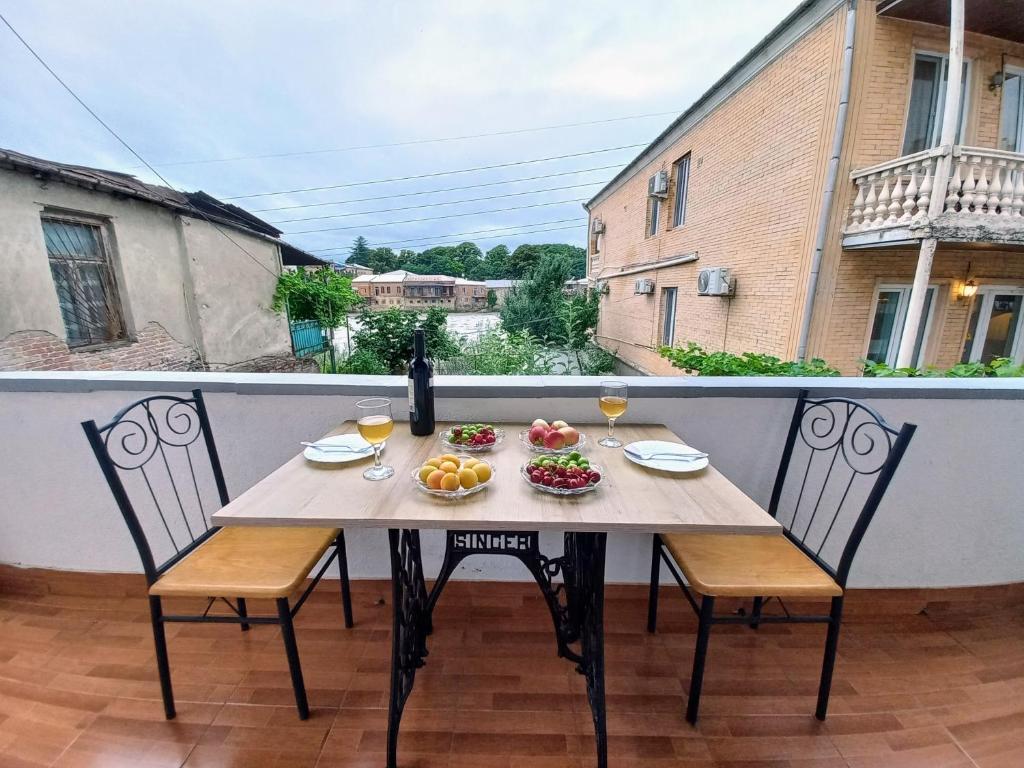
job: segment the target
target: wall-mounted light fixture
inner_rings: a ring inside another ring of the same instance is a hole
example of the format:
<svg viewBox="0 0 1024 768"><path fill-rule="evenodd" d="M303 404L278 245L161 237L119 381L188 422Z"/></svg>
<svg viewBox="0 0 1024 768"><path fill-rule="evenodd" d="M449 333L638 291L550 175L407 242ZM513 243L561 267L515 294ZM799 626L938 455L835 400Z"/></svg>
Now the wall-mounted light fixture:
<svg viewBox="0 0 1024 768"><path fill-rule="evenodd" d="M968 279L961 284L960 291L960 299L964 301L968 301L976 295L978 288L976 282L972 279Z"/></svg>
<svg viewBox="0 0 1024 768"><path fill-rule="evenodd" d="M1005 74L1006 70L1006 65L1005 60L1006 56L1004 52L1001 58L1000 70L995 73L991 76L988 88L991 92L994 92L1003 86L1006 78Z"/></svg>

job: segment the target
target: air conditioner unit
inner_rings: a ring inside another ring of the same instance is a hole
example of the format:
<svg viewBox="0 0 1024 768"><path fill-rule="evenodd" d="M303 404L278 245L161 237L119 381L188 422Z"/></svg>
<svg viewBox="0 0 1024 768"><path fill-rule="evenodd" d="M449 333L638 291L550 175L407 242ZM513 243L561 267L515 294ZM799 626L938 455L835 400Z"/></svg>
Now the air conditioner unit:
<svg viewBox="0 0 1024 768"><path fill-rule="evenodd" d="M650 177L649 181L648 192L649 196L660 197L667 197L668 193L669 179L669 175L667 171L662 170Z"/></svg>
<svg viewBox="0 0 1024 768"><path fill-rule="evenodd" d="M605 227L604 222L600 219L594 219L591 223L591 233L595 235L605 233Z"/></svg>
<svg viewBox="0 0 1024 768"><path fill-rule="evenodd" d="M699 296L731 296L734 292L734 282L730 280L728 268L705 268L700 270L697 282L697 291Z"/></svg>
<svg viewBox="0 0 1024 768"><path fill-rule="evenodd" d="M655 285L654 280L647 278L639 279L635 280L634 295L653 294Z"/></svg>

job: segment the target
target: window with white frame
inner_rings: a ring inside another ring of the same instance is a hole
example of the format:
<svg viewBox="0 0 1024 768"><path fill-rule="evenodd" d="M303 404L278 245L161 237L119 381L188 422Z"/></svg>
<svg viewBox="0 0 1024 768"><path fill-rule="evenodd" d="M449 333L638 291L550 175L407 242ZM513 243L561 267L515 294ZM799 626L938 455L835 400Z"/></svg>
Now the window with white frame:
<svg viewBox="0 0 1024 768"><path fill-rule="evenodd" d="M942 116L944 109L949 60L947 55L919 52L915 54L903 149L903 155L911 154L937 146L940 141ZM970 67L969 62L964 61L959 115L955 143L961 143L967 109L968 88Z"/></svg>
<svg viewBox="0 0 1024 768"><path fill-rule="evenodd" d="M1004 81L1002 87L1000 123L997 149L1015 152L1024 152L1024 69L1007 67L1004 73Z"/></svg>
<svg viewBox="0 0 1024 768"><path fill-rule="evenodd" d="M974 296L961 361L989 363L996 358L1007 357L1019 362L1024 361L1024 345L1022 341L1022 305L1024 301L1024 286L989 286L980 288Z"/></svg>
<svg viewBox="0 0 1024 768"><path fill-rule="evenodd" d="M126 338L110 256L101 226L76 220L44 217L42 226L49 264L57 293L59 306L66 331L68 346L73 348L110 342Z"/></svg>
<svg viewBox="0 0 1024 768"><path fill-rule="evenodd" d="M673 346L674 340L678 289L676 287L662 288L662 317L661 344L664 346Z"/></svg>
<svg viewBox="0 0 1024 768"><path fill-rule="evenodd" d="M679 227L685 223L688 188L688 180L690 165L690 154L687 154L674 164L675 189L673 211L673 227Z"/></svg>
<svg viewBox="0 0 1024 768"><path fill-rule="evenodd" d="M867 360L892 366L896 364L900 342L906 320L911 288L910 284L883 284L876 290L872 315L871 331L865 356ZM939 287L933 285L928 287L923 310L923 321L919 326L911 363L915 367L921 367L923 363L926 343L931 327Z"/></svg>

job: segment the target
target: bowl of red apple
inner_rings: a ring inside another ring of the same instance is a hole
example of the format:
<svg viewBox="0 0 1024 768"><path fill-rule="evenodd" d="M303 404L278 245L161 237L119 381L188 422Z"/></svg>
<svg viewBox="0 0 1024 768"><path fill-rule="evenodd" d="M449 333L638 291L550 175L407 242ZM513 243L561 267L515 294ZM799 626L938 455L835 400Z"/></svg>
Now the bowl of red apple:
<svg viewBox="0 0 1024 768"><path fill-rule="evenodd" d="M578 450L585 444L586 435L564 421L559 420L548 422L542 419L536 419L529 428L519 433L520 440L534 453L555 454L566 454Z"/></svg>
<svg viewBox="0 0 1024 768"><path fill-rule="evenodd" d="M521 468L521 475L533 488L541 492L557 495L577 495L596 490L602 481L602 467L592 463L578 452L574 451L567 454L547 454L533 458Z"/></svg>

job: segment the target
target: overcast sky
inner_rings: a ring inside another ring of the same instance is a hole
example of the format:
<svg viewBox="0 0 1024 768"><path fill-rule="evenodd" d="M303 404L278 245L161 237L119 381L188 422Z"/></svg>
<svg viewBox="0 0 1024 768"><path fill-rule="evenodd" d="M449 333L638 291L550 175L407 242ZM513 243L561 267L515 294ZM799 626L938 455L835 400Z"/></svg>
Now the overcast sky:
<svg viewBox="0 0 1024 768"><path fill-rule="evenodd" d="M682 111L797 5L797 0L693 0L613 2L471 2L467 0L315 2L96 0L0 0L0 11L71 87L177 189L203 189L221 198L441 172L647 143L673 119L671 114L569 128L463 140L333 152L319 151ZM279 224L292 243L343 260L350 241L361 233L372 243L415 248L470 239L485 249L502 242L585 242L585 219L579 200L587 198L640 150L632 148L559 160L423 179L233 200L251 210L380 197L385 199L260 213L268 222L421 205L408 210ZM131 172L149 181L157 180L77 105L5 28L0 25L0 146L47 158ZM425 195L410 193L493 182L508 183ZM214 162L193 162L296 152L316 154ZM441 206L436 203L515 193L529 194ZM513 211L486 212L515 206L536 206ZM551 173L556 177L510 182ZM386 223L444 216L431 221Z"/></svg>

